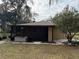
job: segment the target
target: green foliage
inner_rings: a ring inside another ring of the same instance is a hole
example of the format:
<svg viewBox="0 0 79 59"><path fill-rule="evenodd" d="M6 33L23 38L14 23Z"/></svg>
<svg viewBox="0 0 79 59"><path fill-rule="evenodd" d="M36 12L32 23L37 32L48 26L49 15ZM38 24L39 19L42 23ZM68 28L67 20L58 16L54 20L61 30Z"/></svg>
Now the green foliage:
<svg viewBox="0 0 79 59"><path fill-rule="evenodd" d="M24 23L27 23L31 21L31 17L32 17L30 10L30 8L27 4L27 1L25 0L2 0L3 2L4 3L0 5L2 12L0 12L0 19L2 27L1 25L1 27L4 31L8 30L8 29L7 25L10 24Z"/></svg>
<svg viewBox="0 0 79 59"><path fill-rule="evenodd" d="M6 15L5 18L7 18L9 22L14 23L19 23L26 22L26 23L31 21L31 17L32 17L30 10L30 8L27 4L27 1L25 0L2 0L3 2L2 7L3 13L1 14L5 14L2 16ZM8 15L10 16L7 16ZM12 17L12 18L11 19L11 17Z"/></svg>
<svg viewBox="0 0 79 59"><path fill-rule="evenodd" d="M62 31L65 33L69 32L70 33L75 33L79 31L79 13L76 9L72 8L70 9L68 5L63 11L58 14L57 13L53 19L53 21L60 29Z"/></svg>

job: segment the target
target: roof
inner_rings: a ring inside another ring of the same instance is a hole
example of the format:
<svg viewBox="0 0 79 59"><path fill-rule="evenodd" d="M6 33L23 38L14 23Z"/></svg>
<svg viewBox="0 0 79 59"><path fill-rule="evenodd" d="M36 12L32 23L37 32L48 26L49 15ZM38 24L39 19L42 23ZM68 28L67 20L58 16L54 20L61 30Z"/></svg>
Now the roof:
<svg viewBox="0 0 79 59"><path fill-rule="evenodd" d="M18 24L16 25L19 26L55 26L55 24L53 22L49 21L39 21L41 22L36 22L30 23Z"/></svg>

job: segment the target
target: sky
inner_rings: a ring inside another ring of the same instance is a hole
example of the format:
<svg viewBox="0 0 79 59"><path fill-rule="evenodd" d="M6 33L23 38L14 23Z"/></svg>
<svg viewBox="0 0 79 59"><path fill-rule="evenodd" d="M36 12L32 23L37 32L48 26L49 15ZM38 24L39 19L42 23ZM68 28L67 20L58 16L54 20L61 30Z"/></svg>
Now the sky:
<svg viewBox="0 0 79 59"><path fill-rule="evenodd" d="M49 3L49 0L32 0L34 1L34 5L32 5L29 1L28 4L32 9L31 8L32 12L35 12L39 14L40 15L36 17L36 21L45 20L50 18L51 16L54 17L55 15L56 14L62 11L63 9L64 8L68 5L77 9L78 11L79 7L79 0L59 0L57 4L56 3L52 3L52 5L50 7L48 3ZM52 0L54 1L56 0Z"/></svg>
<svg viewBox="0 0 79 59"><path fill-rule="evenodd" d="M0 0L0 4L3 2Z"/></svg>
<svg viewBox="0 0 79 59"><path fill-rule="evenodd" d="M50 7L48 3L49 3L49 0L33 0L34 4L33 4L29 1L27 2L28 4L31 8L31 12L39 13L38 14L38 16L36 16L36 21L39 21L49 19L50 17L54 17L55 15L56 14L62 11L64 7L66 7L68 5L77 9L78 11L79 9L79 0L59 0L57 4L55 3L53 3L55 0L53 0L52 4ZM2 3L1 0L0 1L0 3Z"/></svg>

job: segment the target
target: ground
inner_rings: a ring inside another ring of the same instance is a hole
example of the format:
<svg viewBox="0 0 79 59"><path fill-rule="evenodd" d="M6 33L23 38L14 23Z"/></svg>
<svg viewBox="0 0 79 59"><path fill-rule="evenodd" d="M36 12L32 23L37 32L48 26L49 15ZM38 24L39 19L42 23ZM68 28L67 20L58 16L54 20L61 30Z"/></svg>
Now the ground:
<svg viewBox="0 0 79 59"><path fill-rule="evenodd" d="M58 46L60 45L49 45L51 44L46 45L42 44L44 45L38 45L28 44L26 45L20 44L21 45L17 44L17 45L9 43L10 44L0 44L0 59L79 59L79 46L74 46L76 47L72 46L68 46L64 45Z"/></svg>

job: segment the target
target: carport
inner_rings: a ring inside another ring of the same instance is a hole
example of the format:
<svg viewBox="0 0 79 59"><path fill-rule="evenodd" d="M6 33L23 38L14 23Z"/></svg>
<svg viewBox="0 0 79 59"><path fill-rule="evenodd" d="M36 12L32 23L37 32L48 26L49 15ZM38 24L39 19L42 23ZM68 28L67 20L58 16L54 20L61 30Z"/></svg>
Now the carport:
<svg viewBox="0 0 79 59"><path fill-rule="evenodd" d="M45 27L41 26L27 26L26 32L27 30L28 32L26 34L28 38L27 41L31 42L34 41L40 41L44 42L48 41L48 27L46 25Z"/></svg>
<svg viewBox="0 0 79 59"><path fill-rule="evenodd" d="M21 24L11 25L11 41L24 41L31 42L36 41L47 42L51 42L54 40L52 39L56 39L54 38L59 39L61 37L63 37L58 35L58 34L62 35L61 34L58 30L58 33L56 27L55 29L55 24L54 24L50 21L39 21L41 22L36 22ZM19 38L20 39L17 38L16 40L16 37L21 37L21 39ZM56 34L55 35L55 33L56 33ZM57 36L58 36L59 37L57 37ZM23 39L22 40L22 38L23 38Z"/></svg>

